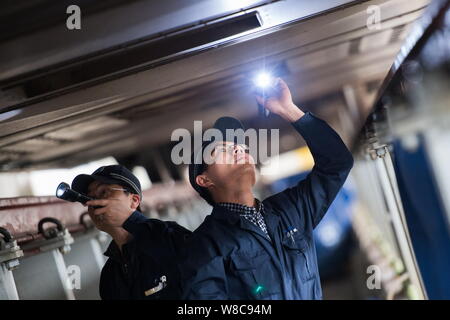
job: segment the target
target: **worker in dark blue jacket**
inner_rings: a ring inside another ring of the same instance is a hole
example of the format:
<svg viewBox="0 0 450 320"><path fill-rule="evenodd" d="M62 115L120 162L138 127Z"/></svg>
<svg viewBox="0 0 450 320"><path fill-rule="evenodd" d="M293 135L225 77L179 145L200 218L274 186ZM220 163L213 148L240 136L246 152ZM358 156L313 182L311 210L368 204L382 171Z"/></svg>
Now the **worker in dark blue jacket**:
<svg viewBox="0 0 450 320"><path fill-rule="evenodd" d="M325 122L310 113L304 113L293 103L289 88L282 79L278 78L275 93L268 97L256 96L257 100L263 107L289 121L305 140L313 156L315 164L309 175L295 186L260 201L253 196L252 189L255 183L255 164L245 145L236 144L235 139L209 142L204 143L200 151L193 154L193 162L189 168L190 182L203 198L213 206L212 212L192 235L188 247L188 257L182 264L184 299L321 299L322 295L312 231L324 215L348 176L353 164L352 156L336 132ZM227 129L243 128L238 120L225 116L216 121L214 127L224 133ZM210 156L213 161L206 161L204 156ZM210 151L204 152L208 146Z"/></svg>
<svg viewBox="0 0 450 320"><path fill-rule="evenodd" d="M140 204L142 200L142 192L139 180L126 167L119 165L101 166L90 175L84 174L76 176L72 183L72 189L95 199L87 202L89 215L97 228L107 233L113 238L105 254L108 258L102 270L100 280L100 295L103 300L118 299L179 299L181 292L179 274L176 263L185 246L185 241L191 232L174 222L167 222L155 219L148 219L141 213Z"/></svg>

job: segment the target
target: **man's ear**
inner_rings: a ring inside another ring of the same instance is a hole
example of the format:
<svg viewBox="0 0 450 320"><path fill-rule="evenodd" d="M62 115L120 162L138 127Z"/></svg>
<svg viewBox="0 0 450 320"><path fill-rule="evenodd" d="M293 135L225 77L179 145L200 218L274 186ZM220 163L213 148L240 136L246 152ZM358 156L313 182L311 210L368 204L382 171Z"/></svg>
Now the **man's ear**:
<svg viewBox="0 0 450 320"><path fill-rule="evenodd" d="M207 176L208 175L201 174L196 177L196 182L199 186L207 188L214 184L213 183Z"/></svg>
<svg viewBox="0 0 450 320"><path fill-rule="evenodd" d="M131 208L134 210L136 210L140 203L140 196L137 194L131 194Z"/></svg>

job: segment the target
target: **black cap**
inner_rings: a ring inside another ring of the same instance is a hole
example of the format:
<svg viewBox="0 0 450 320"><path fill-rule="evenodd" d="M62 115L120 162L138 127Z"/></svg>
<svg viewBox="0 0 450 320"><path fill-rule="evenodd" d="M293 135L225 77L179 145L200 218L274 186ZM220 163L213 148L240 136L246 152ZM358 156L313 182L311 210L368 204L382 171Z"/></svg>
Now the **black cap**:
<svg viewBox="0 0 450 320"><path fill-rule="evenodd" d="M139 195L142 202L142 192L140 183L137 177L129 170L125 167L121 165L111 165L107 166L103 166L94 171L91 175L81 174L75 177L72 183L72 189L83 194L87 194L89 184L95 181L99 181L103 183L110 184L118 184L126 188L131 192Z"/></svg>
<svg viewBox="0 0 450 320"><path fill-rule="evenodd" d="M212 142L218 142L213 139L210 141L203 142L202 146L197 150L193 151L191 158L191 162L189 166L189 180L192 186L207 202L211 203L213 202L209 193L206 188L199 186L196 182L196 177L204 172L207 166L204 162L202 157L204 149ZM239 120L232 117L222 117L217 119L213 126L214 129L218 129L222 133L223 141L229 141L236 142L236 134L233 137L227 137L226 130L229 129L235 130L240 129L245 130L242 124ZM229 139L233 138L233 140Z"/></svg>

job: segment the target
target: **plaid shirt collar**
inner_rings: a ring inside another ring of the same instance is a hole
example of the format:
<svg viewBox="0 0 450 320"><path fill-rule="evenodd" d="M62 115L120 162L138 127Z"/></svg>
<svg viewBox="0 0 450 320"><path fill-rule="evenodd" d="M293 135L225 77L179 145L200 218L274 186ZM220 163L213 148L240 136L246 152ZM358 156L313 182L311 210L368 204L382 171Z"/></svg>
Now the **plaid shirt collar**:
<svg viewBox="0 0 450 320"><path fill-rule="evenodd" d="M227 203L225 202L217 203L217 206L223 207L230 211L238 214L242 217L251 222L257 226L269 237L265 221L263 215L264 211L264 207L262 203L257 199L255 199L256 205L255 207L248 207L250 206L234 203Z"/></svg>
<svg viewBox="0 0 450 320"><path fill-rule="evenodd" d="M229 210L233 212L237 213L242 216L249 215L255 215L259 213L263 213L264 208L262 202L261 202L257 199L255 199L256 205L255 207L250 207L246 205L235 203L231 203L225 202L217 203L218 206L224 207Z"/></svg>

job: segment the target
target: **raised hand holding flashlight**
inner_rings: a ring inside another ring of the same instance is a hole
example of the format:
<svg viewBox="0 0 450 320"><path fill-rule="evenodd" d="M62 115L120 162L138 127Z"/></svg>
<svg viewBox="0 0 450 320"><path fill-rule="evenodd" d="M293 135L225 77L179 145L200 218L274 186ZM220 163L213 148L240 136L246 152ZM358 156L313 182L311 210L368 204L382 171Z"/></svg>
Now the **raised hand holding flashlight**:
<svg viewBox="0 0 450 320"><path fill-rule="evenodd" d="M290 122L294 122L301 118L304 114L293 102L291 93L286 83L280 78L276 78L274 84L268 92L268 94L264 90L265 95L261 95L261 92L256 92L256 99L259 105L261 105L263 108L280 116L284 119Z"/></svg>

